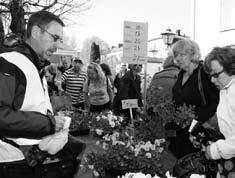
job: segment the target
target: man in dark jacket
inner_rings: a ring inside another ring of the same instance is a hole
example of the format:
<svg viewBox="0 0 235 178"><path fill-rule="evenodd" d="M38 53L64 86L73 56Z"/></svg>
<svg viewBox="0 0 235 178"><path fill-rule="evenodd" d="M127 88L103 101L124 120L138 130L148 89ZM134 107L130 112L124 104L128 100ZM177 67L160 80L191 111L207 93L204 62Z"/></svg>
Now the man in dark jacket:
<svg viewBox="0 0 235 178"><path fill-rule="evenodd" d="M44 137L56 133L64 129L65 118L61 116L54 116L48 94L47 89L46 80L41 72L44 67L50 63L47 60L58 48L62 41L64 23L59 18L53 14L45 11L40 11L33 14L29 19L27 29L27 40L13 47L8 51L2 52L0 55L0 140L0 178L29 178L36 177L36 169L32 168L30 164L28 154L23 151L23 147L29 150L33 150L38 153L42 151L37 146ZM37 177L41 177L38 173L42 171L37 172ZM28 153L32 153L31 156L36 156L31 152L26 152ZM71 144L68 140L67 145Z"/></svg>
<svg viewBox="0 0 235 178"><path fill-rule="evenodd" d="M120 80L120 84L118 92L116 96L116 101L114 101L113 109L115 114L121 115L119 114L124 114L125 117L130 118L130 113L129 109L126 109L122 110L122 107L121 100L132 99L137 99L138 103L138 108L136 109L132 109L133 113L133 116L135 119L137 110L141 110L143 105L141 91L141 78L139 74L141 72L142 68L142 64L129 64L128 67L130 70L126 72L126 73Z"/></svg>
<svg viewBox="0 0 235 178"><path fill-rule="evenodd" d="M155 73L147 90L146 99L147 106L147 110L151 113L154 107L155 106L159 104L159 96L163 97L166 99L171 99L172 97L172 88L177 79L177 78L179 71L179 67L174 64L174 60L173 56L168 56L165 60L163 66L163 70L159 72Z"/></svg>

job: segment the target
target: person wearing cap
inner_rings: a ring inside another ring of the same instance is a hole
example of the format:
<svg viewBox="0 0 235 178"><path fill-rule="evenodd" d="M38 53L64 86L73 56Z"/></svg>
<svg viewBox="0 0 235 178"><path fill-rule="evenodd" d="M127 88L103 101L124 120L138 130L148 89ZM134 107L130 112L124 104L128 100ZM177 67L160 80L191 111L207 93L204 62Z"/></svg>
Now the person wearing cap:
<svg viewBox="0 0 235 178"><path fill-rule="evenodd" d="M62 84L66 86L66 88L65 92L71 96L72 101L72 105L76 108L84 109L84 101L83 86L87 78L87 76L86 72L82 71L83 64L82 60L77 57L75 57L72 64L73 66L72 68L65 71L61 78Z"/></svg>

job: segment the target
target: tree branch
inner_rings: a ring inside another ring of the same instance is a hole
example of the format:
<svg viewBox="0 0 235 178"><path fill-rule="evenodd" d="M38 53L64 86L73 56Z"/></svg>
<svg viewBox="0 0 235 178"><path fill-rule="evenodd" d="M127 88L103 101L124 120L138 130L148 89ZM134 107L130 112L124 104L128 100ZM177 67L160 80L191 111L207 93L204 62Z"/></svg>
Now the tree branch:
<svg viewBox="0 0 235 178"><path fill-rule="evenodd" d="M8 7L9 4L8 3L0 2L0 6L2 6L8 8L9 6Z"/></svg>

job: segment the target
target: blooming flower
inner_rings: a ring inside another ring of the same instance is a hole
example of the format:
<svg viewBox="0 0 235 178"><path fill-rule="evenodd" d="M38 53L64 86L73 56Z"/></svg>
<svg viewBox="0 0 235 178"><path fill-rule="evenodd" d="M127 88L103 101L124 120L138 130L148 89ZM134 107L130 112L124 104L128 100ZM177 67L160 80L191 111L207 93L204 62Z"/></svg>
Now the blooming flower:
<svg viewBox="0 0 235 178"><path fill-rule="evenodd" d="M152 157L151 152L150 154L149 152L145 154L147 158L151 159L150 158Z"/></svg>
<svg viewBox="0 0 235 178"><path fill-rule="evenodd" d="M104 130L98 129L96 129L96 133L99 135L102 135L103 131Z"/></svg>
<svg viewBox="0 0 235 178"><path fill-rule="evenodd" d="M99 173L98 172L94 170L93 173L95 177L99 177Z"/></svg>
<svg viewBox="0 0 235 178"><path fill-rule="evenodd" d="M88 165L88 168L92 170L94 169L94 165Z"/></svg>
<svg viewBox="0 0 235 178"><path fill-rule="evenodd" d="M98 121L101 119L100 116L97 116L96 119Z"/></svg>

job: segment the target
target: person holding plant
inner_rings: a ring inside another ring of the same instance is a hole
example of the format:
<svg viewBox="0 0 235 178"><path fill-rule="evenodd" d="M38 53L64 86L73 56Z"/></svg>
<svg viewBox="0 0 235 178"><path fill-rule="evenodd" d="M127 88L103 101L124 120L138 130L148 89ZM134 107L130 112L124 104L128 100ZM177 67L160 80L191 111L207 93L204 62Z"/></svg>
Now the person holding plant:
<svg viewBox="0 0 235 178"><path fill-rule="evenodd" d="M211 52L207 55L205 61L205 65L207 70L210 74L211 80L220 91L220 98L216 113L217 118L220 132L224 135L225 139L220 139L206 147L205 152L207 158L214 160L225 159L225 164L221 165L219 170L222 177L229 177L228 174L232 174L234 178L235 170L234 166L235 162L233 158L235 158L235 107L235 51L232 47L226 46L228 47L217 47L213 48ZM227 166L230 165L230 167Z"/></svg>
<svg viewBox="0 0 235 178"><path fill-rule="evenodd" d="M105 75L102 69L99 64L93 62L88 66L87 71L88 78L84 85L83 92L84 92L85 102L85 109L91 112L100 112L111 108L111 101L113 97L112 89L112 85L108 79Z"/></svg>
<svg viewBox="0 0 235 178"><path fill-rule="evenodd" d="M211 81L211 77L204 71L202 63L200 62L201 58L200 50L198 45L195 41L188 39L184 39L176 42L172 47L173 52L176 64L180 67L180 71L176 82L173 87L172 91L174 104L176 108L183 105L190 106L190 105L195 107L195 115L197 116L197 120L203 123L207 121L215 114L219 99L219 95L218 91L215 86ZM197 150L189 140L188 126L184 128L178 128L176 135L175 145L172 147L175 147L174 154L178 159L190 153L197 151Z"/></svg>

